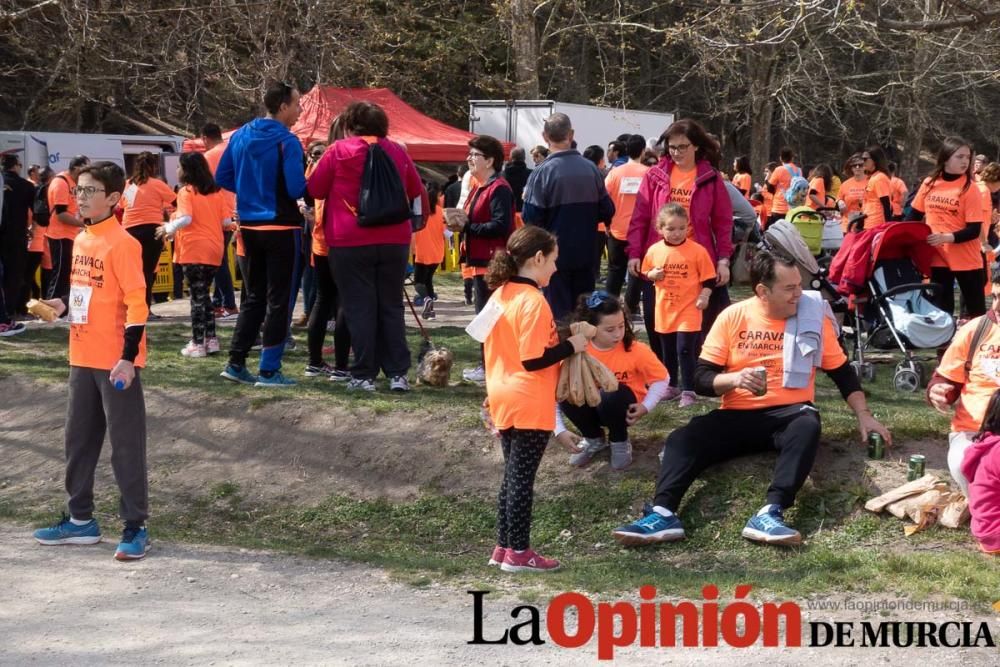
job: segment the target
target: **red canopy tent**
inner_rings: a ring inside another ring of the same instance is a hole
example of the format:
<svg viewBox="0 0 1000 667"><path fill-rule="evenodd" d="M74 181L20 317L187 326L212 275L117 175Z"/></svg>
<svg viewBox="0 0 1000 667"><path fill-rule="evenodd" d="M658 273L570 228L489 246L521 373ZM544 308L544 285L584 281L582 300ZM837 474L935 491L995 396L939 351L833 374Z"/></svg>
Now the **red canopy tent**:
<svg viewBox="0 0 1000 667"><path fill-rule="evenodd" d="M326 86L316 86L301 98L302 113L296 125L291 128L304 144L317 140L326 140L332 120L351 103L357 101L367 101L375 103L382 107L389 117L389 138L404 143L410 156L414 161L431 162L464 162L468 153L468 141L475 135L440 122L418 111L404 102L387 88L361 89L349 89Z"/></svg>
<svg viewBox="0 0 1000 667"><path fill-rule="evenodd" d="M300 98L302 112L298 121L291 129L305 146L316 140L326 140L332 120L351 103L357 101L369 101L377 104L385 110L389 119L389 135L391 139L404 143L411 158L418 162L464 162L468 153L468 141L475 135L440 122L418 111L404 102L387 88L363 89L348 89L325 86L316 86ZM200 138L184 140L183 152L206 150ZM224 141L228 140L236 128L223 133ZM509 155L512 144L504 143L505 156Z"/></svg>

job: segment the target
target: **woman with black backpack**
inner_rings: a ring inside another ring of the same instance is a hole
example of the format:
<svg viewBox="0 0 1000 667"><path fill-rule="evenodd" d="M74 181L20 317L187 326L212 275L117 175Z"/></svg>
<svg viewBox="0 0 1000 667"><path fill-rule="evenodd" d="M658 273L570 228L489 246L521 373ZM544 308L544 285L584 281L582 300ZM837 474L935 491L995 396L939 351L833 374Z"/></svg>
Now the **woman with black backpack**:
<svg viewBox="0 0 1000 667"><path fill-rule="evenodd" d="M411 203L420 198L423 187L415 166L403 147L387 138L389 122L385 112L379 105L367 102L354 102L343 113L345 137L329 147L308 179L308 191L312 197L325 199L322 225L329 250L329 261L348 322L354 355L348 390L376 391L374 382L381 369L389 379L391 391L409 391L407 376L411 361L405 335L402 288L409 256L411 236Z"/></svg>

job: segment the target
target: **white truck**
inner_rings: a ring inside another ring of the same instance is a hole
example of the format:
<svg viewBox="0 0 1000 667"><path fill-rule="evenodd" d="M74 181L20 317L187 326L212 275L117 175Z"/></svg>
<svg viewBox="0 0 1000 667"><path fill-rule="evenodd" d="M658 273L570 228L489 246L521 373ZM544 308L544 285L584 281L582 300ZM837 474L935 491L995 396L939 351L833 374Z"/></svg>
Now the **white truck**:
<svg viewBox="0 0 1000 667"><path fill-rule="evenodd" d="M131 135L14 131L0 131L0 154L20 153L25 172L30 165L50 166L56 174L68 168L69 161L76 155L85 155L93 162L104 160L116 162L129 174L134 156L146 151L161 155L161 174L171 187L177 184L176 169L184 138L173 135Z"/></svg>
<svg viewBox="0 0 1000 667"><path fill-rule="evenodd" d="M640 134L647 139L658 138L674 119L673 113L643 111L565 103L548 100L470 100L469 129L471 133L489 135L529 150L533 146L543 144L542 129L545 118L556 112L568 114L574 129L574 136L581 154L587 146L598 145L606 150L608 143L625 133Z"/></svg>

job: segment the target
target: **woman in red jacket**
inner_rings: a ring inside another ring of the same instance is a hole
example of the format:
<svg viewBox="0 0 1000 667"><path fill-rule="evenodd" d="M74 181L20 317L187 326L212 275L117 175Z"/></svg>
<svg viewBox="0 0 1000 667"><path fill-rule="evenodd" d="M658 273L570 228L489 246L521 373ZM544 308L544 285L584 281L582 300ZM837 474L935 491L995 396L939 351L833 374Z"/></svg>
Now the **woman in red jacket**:
<svg viewBox="0 0 1000 667"><path fill-rule="evenodd" d="M469 219L462 232L462 263L471 268L473 272L476 314L480 312L493 292L488 288L485 277L490 260L495 252L506 248L507 239L514 230L514 198L512 188L500 174L503 162L503 146L497 139L483 134L470 140L467 161L475 185L466 200L465 209ZM480 383L485 381L484 365L480 364L477 368L463 369L463 380Z"/></svg>
<svg viewBox="0 0 1000 667"><path fill-rule="evenodd" d="M688 118L672 123L661 136L658 145L666 149L658 164L647 172L640 186L628 232L629 272L642 284L643 315L652 350L662 349L654 325L654 287L641 275L640 266L646 251L660 239L655 227L658 212L666 203L675 202L681 204L688 211L690 236L707 250L716 266L717 281L708 306L703 315L702 333L707 333L719 312L730 304L728 290L730 257L733 251L732 237L733 215L731 202L722 177L716 166L719 162L720 147L699 123Z"/></svg>

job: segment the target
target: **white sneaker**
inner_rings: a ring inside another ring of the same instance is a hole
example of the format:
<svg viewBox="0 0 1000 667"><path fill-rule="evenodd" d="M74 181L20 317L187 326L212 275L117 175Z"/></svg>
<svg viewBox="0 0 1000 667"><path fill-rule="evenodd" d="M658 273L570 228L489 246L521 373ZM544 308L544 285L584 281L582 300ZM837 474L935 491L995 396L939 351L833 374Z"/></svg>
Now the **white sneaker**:
<svg viewBox="0 0 1000 667"><path fill-rule="evenodd" d="M376 390L375 384L371 380L361 379L355 379L357 378L349 380L347 384L347 389L350 391L356 391L375 392Z"/></svg>
<svg viewBox="0 0 1000 667"><path fill-rule="evenodd" d="M216 337L206 338L205 346L207 354L215 354L220 352L220 346L219 339Z"/></svg>
<svg viewBox="0 0 1000 667"><path fill-rule="evenodd" d="M410 386L406 377L404 376L395 376L390 379L390 390L396 392L410 392Z"/></svg>
<svg viewBox="0 0 1000 667"><path fill-rule="evenodd" d="M485 383L485 370L481 365L473 369L464 369L462 373L463 380L475 383Z"/></svg>
<svg viewBox="0 0 1000 667"><path fill-rule="evenodd" d="M190 358L202 358L207 356L206 348L204 344L197 344L192 340L179 352L184 356Z"/></svg>

